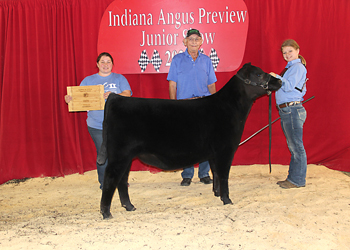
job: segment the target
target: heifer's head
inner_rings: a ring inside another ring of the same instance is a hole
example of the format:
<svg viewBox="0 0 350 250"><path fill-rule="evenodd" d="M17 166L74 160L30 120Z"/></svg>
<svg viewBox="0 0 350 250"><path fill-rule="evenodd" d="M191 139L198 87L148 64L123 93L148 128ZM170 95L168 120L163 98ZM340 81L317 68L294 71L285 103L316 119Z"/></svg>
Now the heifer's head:
<svg viewBox="0 0 350 250"><path fill-rule="evenodd" d="M280 88L282 84L281 80L278 79L265 72L258 67L251 65L251 63L247 63L237 72L236 76L246 84L252 86L260 87L260 89L256 89L256 91L261 92L257 95L262 94L269 94L272 92L270 91L275 91L279 89Z"/></svg>

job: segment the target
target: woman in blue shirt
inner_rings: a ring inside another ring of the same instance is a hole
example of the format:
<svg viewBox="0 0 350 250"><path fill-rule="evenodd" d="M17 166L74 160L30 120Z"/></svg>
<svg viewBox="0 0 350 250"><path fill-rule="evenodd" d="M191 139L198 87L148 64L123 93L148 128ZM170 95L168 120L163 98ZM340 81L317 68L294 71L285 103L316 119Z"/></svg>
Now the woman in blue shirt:
<svg viewBox="0 0 350 250"><path fill-rule="evenodd" d="M304 187L307 169L307 158L303 143L303 125L306 119L306 111L302 105L303 97L306 92L306 61L299 53L300 49L299 45L293 39L289 39L284 41L281 47L283 58L287 61L287 65L280 75L270 72L271 75L282 80L282 87L275 93L277 107L281 118L281 126L286 138L288 147L291 154L291 160L289 166L289 171L287 179L283 181L278 181L277 184L282 188L295 188Z"/></svg>
<svg viewBox="0 0 350 250"><path fill-rule="evenodd" d="M115 93L120 95L129 97L133 94L126 78L120 74L114 73L112 72L113 64L113 59L111 55L107 52L103 52L98 56L97 61L97 65L99 72L95 74L88 76L81 82L80 86L103 85L104 87L104 97L106 100L111 92ZM97 150L97 155L98 155L102 142L102 127L104 116L104 110L95 110L87 112L87 124L88 130ZM108 163L106 160L105 164L101 165L97 164L98 179L100 184L101 190L103 186L104 175L105 169ZM72 97L66 94L65 99L66 103L69 103L72 99Z"/></svg>

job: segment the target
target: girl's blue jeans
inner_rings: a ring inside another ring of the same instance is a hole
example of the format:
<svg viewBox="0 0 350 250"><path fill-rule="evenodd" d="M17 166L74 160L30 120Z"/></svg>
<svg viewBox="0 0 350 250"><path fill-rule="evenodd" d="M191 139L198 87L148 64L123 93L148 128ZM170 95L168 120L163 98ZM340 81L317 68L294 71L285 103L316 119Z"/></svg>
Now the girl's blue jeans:
<svg viewBox="0 0 350 250"><path fill-rule="evenodd" d="M306 111L301 103L296 105L287 107L279 109L279 114L281 118L281 126L286 138L288 147L291 154L291 158L289 166L289 173L287 179L288 181L297 186L305 186L305 181L307 169L307 158L303 143L303 125L306 119Z"/></svg>

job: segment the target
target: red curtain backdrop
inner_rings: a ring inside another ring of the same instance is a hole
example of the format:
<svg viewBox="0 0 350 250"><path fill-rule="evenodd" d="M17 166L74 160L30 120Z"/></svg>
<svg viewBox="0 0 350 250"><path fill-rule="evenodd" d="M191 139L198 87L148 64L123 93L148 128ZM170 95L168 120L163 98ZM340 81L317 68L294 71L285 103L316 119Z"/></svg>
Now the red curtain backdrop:
<svg viewBox="0 0 350 250"><path fill-rule="evenodd" d="M12 179L43 176L61 176L95 169L96 152L85 123L86 113L69 113L64 98L67 86L78 85L85 76L96 73L97 39L100 20L106 8L113 0L16 0L8 1L0 0L0 177L0 184ZM284 39L291 38L295 39L301 47L300 53L307 59L308 79L306 98L316 96L313 100L305 104L308 114L304 130L304 140L309 164L323 164L332 169L350 171L350 147L349 118L347 101L349 60L350 56L348 43L350 22L350 2L346 0L321 1L317 0L304 1L300 0L246 0L250 19L246 50L243 63L250 62L268 72L279 72L285 65L278 47ZM165 74L126 75L136 97L168 98L168 85ZM268 164L268 130L265 130L239 148L232 165L245 164ZM242 140L250 136L268 123L268 97L262 97L255 102L247 121ZM276 122L272 128L272 164L288 164L290 157L280 123ZM217 73L217 89L221 88L236 72ZM132 170L144 170L149 168L135 159ZM278 118L278 112L273 108L272 119Z"/></svg>

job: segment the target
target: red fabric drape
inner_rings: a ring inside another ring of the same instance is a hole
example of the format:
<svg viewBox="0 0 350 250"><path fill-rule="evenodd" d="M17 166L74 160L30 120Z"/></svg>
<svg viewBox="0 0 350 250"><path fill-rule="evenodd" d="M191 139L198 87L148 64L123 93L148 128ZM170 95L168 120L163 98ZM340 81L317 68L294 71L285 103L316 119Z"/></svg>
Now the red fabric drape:
<svg viewBox="0 0 350 250"><path fill-rule="evenodd" d="M69 113L63 97L66 93L66 86L78 85L84 77L97 72L95 61L97 56L97 39L100 20L105 9L113 0L93 0L88 2L81 0L32 0L4 1L0 0L0 174L0 183L13 179L42 176L60 176L95 169L95 148L86 128L86 113ZM347 75L349 52L347 44L350 4L347 0L320 1L316 0L305 1L297 0L246 0L250 19L247 44L243 63L249 62L260 67L267 72L280 72L285 65L280 52L279 47L283 40L289 38L295 39L301 47L300 53L306 58L309 80L306 98L313 96L316 98L305 105L308 115L304 131L304 141L308 157L308 163L323 164L333 169L350 171L350 149L349 116L347 112ZM126 75L136 97L168 98L168 86L165 74ZM266 164L268 160L268 130L262 132L238 149L233 164ZM263 97L256 101L248 118L242 140L246 138L268 123L268 97ZM272 162L278 164L288 164L290 157L280 124L276 122L273 126ZM217 73L217 89L221 88L235 72ZM135 159L132 170L143 170L148 168ZM273 110L273 119L279 118L277 111Z"/></svg>

